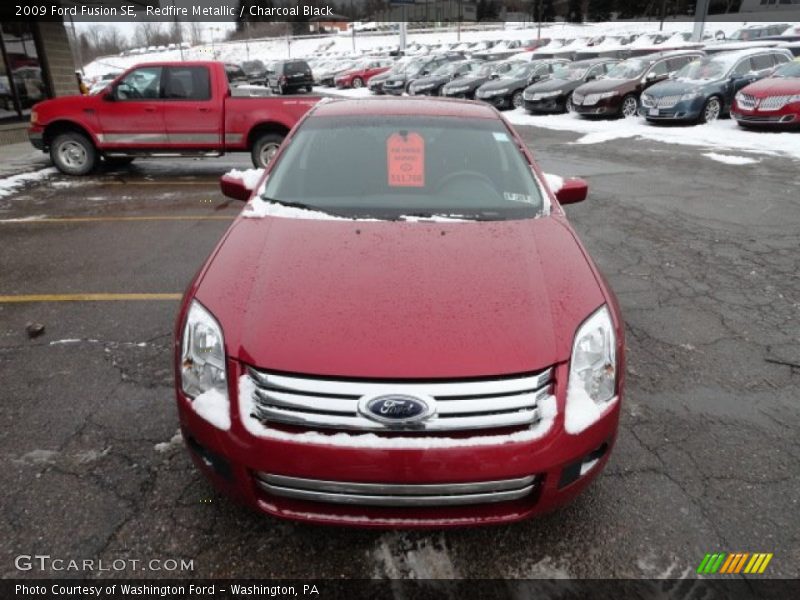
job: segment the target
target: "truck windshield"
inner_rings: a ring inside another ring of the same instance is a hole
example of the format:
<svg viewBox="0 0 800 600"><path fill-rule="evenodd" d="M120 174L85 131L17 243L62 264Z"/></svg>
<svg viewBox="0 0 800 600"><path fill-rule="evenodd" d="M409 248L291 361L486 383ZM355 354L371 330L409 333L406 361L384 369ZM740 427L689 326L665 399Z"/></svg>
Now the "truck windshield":
<svg viewBox="0 0 800 600"><path fill-rule="evenodd" d="M264 200L307 208L349 218L403 219L409 217L429 218L438 216L469 220L500 220L530 218L541 215L546 206L530 167L503 123L495 120L471 120L449 117L378 116L374 117L355 116L351 117L312 117L302 125L272 170L262 196Z"/></svg>

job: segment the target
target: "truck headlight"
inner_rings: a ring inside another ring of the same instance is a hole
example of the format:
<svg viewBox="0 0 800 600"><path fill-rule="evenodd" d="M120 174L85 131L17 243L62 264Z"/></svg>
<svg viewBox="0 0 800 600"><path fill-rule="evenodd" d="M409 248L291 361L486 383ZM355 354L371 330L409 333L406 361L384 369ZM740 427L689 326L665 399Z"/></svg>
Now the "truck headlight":
<svg viewBox="0 0 800 600"><path fill-rule="evenodd" d="M195 300L189 308L183 333L180 371L182 391L192 399L192 406L199 415L220 429L230 429L230 413L225 362L224 338L221 327L211 313Z"/></svg>
<svg viewBox="0 0 800 600"><path fill-rule="evenodd" d="M589 317L579 328L575 336L570 364L565 414L565 429L570 433L579 433L598 420L609 402L615 397L617 376L616 337L610 313L607 306L603 306Z"/></svg>
<svg viewBox="0 0 800 600"><path fill-rule="evenodd" d="M33 110L31 110L30 115L30 123L33 124L37 124L38 122L38 115L37 111Z"/></svg>

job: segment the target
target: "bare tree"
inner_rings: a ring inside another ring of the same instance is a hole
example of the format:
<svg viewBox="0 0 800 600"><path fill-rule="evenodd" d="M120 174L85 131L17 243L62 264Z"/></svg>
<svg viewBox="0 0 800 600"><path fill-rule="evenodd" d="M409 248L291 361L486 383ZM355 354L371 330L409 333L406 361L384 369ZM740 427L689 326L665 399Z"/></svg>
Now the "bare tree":
<svg viewBox="0 0 800 600"><path fill-rule="evenodd" d="M158 44L163 34L160 22L150 22L146 21L138 24L134 36L135 43L139 46L149 47Z"/></svg>
<svg viewBox="0 0 800 600"><path fill-rule="evenodd" d="M191 41L191 45L199 45L203 43L203 36L202 25L198 22L193 21L188 23L188 36Z"/></svg>

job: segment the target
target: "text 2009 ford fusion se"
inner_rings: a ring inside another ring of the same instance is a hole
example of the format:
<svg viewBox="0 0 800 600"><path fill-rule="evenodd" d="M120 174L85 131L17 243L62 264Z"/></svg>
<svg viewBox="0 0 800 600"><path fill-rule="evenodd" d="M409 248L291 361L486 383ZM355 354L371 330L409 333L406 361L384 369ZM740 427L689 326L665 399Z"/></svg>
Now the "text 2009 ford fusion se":
<svg viewBox="0 0 800 600"><path fill-rule="evenodd" d="M574 498L602 470L615 440L623 385L624 359L622 322L616 300L566 219L560 205L585 199L586 183L573 178L553 196L527 147L494 108L469 101L401 99L327 101L314 107L289 136L252 196L245 180L223 177L222 188L229 196L250 200L187 290L178 319L175 344L177 400L183 434L196 464L219 489L268 514L311 522L383 527L457 526L511 522L550 510Z"/></svg>

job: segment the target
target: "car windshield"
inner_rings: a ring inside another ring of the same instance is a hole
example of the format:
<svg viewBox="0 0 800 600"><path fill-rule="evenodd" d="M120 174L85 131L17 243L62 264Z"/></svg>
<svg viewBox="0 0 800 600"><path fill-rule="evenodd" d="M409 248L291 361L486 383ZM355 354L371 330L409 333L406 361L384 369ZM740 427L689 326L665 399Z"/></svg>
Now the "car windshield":
<svg viewBox="0 0 800 600"><path fill-rule="evenodd" d="M739 29L732 34L728 39L732 40L745 41L756 39L760 36L762 30L756 29Z"/></svg>
<svg viewBox="0 0 800 600"><path fill-rule="evenodd" d="M784 65L780 67L774 72L773 77L786 78L800 78L800 61L795 61Z"/></svg>
<svg viewBox="0 0 800 600"><path fill-rule="evenodd" d="M642 75L649 63L636 59L630 59L632 60L627 60L614 66L608 71L607 78L610 79L634 79Z"/></svg>
<svg viewBox="0 0 800 600"><path fill-rule="evenodd" d="M579 66L559 66L559 68L555 70L554 75L555 78L559 78L571 81L581 80L584 76L588 68Z"/></svg>
<svg viewBox="0 0 800 600"><path fill-rule="evenodd" d="M290 62L285 64L285 73L290 74L305 73L308 69L308 65L304 62Z"/></svg>
<svg viewBox="0 0 800 600"><path fill-rule="evenodd" d="M530 168L501 120L381 115L370 117L311 117L301 126L271 172L262 195L264 200L323 212L341 217L387 219L445 217L470 220L500 220L530 218L543 214L545 203Z"/></svg>
<svg viewBox="0 0 800 600"><path fill-rule="evenodd" d="M535 64L529 63L521 63L520 65L513 68L503 75L504 78L513 79L522 79L527 77L536 66Z"/></svg>
<svg viewBox="0 0 800 600"><path fill-rule="evenodd" d="M433 71L432 76L437 77L448 76L455 72L459 65L456 63L448 63L441 66Z"/></svg>
<svg viewBox="0 0 800 600"><path fill-rule="evenodd" d="M693 61L682 68L676 73L676 78L680 80L690 81L713 80L723 78L732 65L731 61L722 58L716 59L712 58Z"/></svg>

